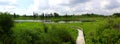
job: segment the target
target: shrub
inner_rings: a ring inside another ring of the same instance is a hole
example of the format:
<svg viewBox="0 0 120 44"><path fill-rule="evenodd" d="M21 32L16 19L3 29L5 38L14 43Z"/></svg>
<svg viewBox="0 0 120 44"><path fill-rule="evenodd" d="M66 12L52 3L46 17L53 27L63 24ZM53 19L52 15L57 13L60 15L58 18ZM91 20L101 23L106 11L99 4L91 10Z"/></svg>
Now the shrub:
<svg viewBox="0 0 120 44"><path fill-rule="evenodd" d="M36 30L37 31L33 30L26 29L22 30L19 32L18 31L19 35L15 34L14 35L15 38L14 39L13 44L41 44L37 41L40 41L40 33Z"/></svg>
<svg viewBox="0 0 120 44"><path fill-rule="evenodd" d="M10 14L8 13L0 13L0 25L4 32L5 33L10 33L11 31L12 26L13 28L14 23Z"/></svg>
<svg viewBox="0 0 120 44"><path fill-rule="evenodd" d="M40 44L61 44L63 42L57 38L56 37L49 34L45 34L47 33L43 34L40 36L41 40L40 39Z"/></svg>
<svg viewBox="0 0 120 44"><path fill-rule="evenodd" d="M58 38L56 39L62 41L62 43L60 44L64 43L69 42L71 42L71 44L75 44L75 42L73 38L67 30L67 29L63 27L59 28L58 28L54 26L53 26L51 30L49 31L49 35L50 35L55 38Z"/></svg>
<svg viewBox="0 0 120 44"><path fill-rule="evenodd" d="M12 34L12 32L11 28L13 27L14 23L12 19L10 14L8 13L0 13L0 27L1 25L0 34L1 34L0 39L3 43L4 44L11 44L12 39L12 35L11 37Z"/></svg>
<svg viewBox="0 0 120 44"><path fill-rule="evenodd" d="M120 17L120 13L114 13L113 16L118 17Z"/></svg>
<svg viewBox="0 0 120 44"><path fill-rule="evenodd" d="M94 44L117 44L120 39L120 31L115 29L113 26L116 24L114 20L115 19L112 19L108 20L106 24L99 28L94 35L94 37L93 35L91 39Z"/></svg>

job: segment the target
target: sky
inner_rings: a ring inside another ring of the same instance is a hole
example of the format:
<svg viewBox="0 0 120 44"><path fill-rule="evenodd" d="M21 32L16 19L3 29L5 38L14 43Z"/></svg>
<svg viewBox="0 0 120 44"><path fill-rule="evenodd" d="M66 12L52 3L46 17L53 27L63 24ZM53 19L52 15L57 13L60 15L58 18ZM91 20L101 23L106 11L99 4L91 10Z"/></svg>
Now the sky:
<svg viewBox="0 0 120 44"><path fill-rule="evenodd" d="M120 14L120 1L118 0L0 0L0 12L5 12L16 13L22 15L26 14L28 15L32 15L34 11L35 12L40 14L43 13L51 13L56 12L62 15L67 14L74 14L78 15L88 13L92 13L106 15L110 15L114 13L118 13L119 12Z"/></svg>

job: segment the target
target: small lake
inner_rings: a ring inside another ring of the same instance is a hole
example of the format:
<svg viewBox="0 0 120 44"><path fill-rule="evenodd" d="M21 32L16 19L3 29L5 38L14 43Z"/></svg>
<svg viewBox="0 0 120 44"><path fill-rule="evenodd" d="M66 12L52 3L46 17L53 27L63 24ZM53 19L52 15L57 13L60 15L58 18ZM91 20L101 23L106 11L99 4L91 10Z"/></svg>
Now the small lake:
<svg viewBox="0 0 120 44"><path fill-rule="evenodd" d="M14 20L14 21L19 23L20 22L39 22L52 23L75 23L88 22L93 22L95 21L89 20L68 20L70 21L66 20L60 20L56 21L46 20Z"/></svg>

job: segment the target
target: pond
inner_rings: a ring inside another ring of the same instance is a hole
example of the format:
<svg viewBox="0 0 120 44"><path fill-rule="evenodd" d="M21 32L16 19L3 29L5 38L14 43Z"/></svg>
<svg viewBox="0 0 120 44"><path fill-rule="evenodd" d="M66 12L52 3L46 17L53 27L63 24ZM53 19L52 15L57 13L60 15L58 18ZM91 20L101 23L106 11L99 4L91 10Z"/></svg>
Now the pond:
<svg viewBox="0 0 120 44"><path fill-rule="evenodd" d="M39 22L52 23L75 23L88 22L96 22L92 20L68 20L70 21L66 20L60 20L56 21L48 20L13 20L16 22Z"/></svg>

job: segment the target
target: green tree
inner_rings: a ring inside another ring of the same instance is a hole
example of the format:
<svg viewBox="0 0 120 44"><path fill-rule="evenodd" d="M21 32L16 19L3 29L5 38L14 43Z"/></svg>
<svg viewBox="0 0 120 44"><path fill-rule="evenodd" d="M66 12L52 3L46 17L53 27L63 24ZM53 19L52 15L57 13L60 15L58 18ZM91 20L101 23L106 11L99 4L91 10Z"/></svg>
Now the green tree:
<svg viewBox="0 0 120 44"><path fill-rule="evenodd" d="M120 13L114 13L113 16L118 17L120 17Z"/></svg>
<svg viewBox="0 0 120 44"><path fill-rule="evenodd" d="M34 13L33 11L33 15L34 19L38 17L38 13Z"/></svg>
<svg viewBox="0 0 120 44"><path fill-rule="evenodd" d="M6 13L0 13L0 25L1 27L0 32L2 35L1 34L0 39L3 43L4 44L10 44L12 40L11 36L12 38L12 32L11 28L14 26L14 21L13 23L12 17L10 13L4 12Z"/></svg>
<svg viewBox="0 0 120 44"><path fill-rule="evenodd" d="M13 17L16 18L17 18L17 15L14 13Z"/></svg>
<svg viewBox="0 0 120 44"><path fill-rule="evenodd" d="M44 19L45 14L43 12L40 16L41 20L45 20Z"/></svg>
<svg viewBox="0 0 120 44"><path fill-rule="evenodd" d="M58 13L54 13L55 18L56 17L59 17L59 14Z"/></svg>

